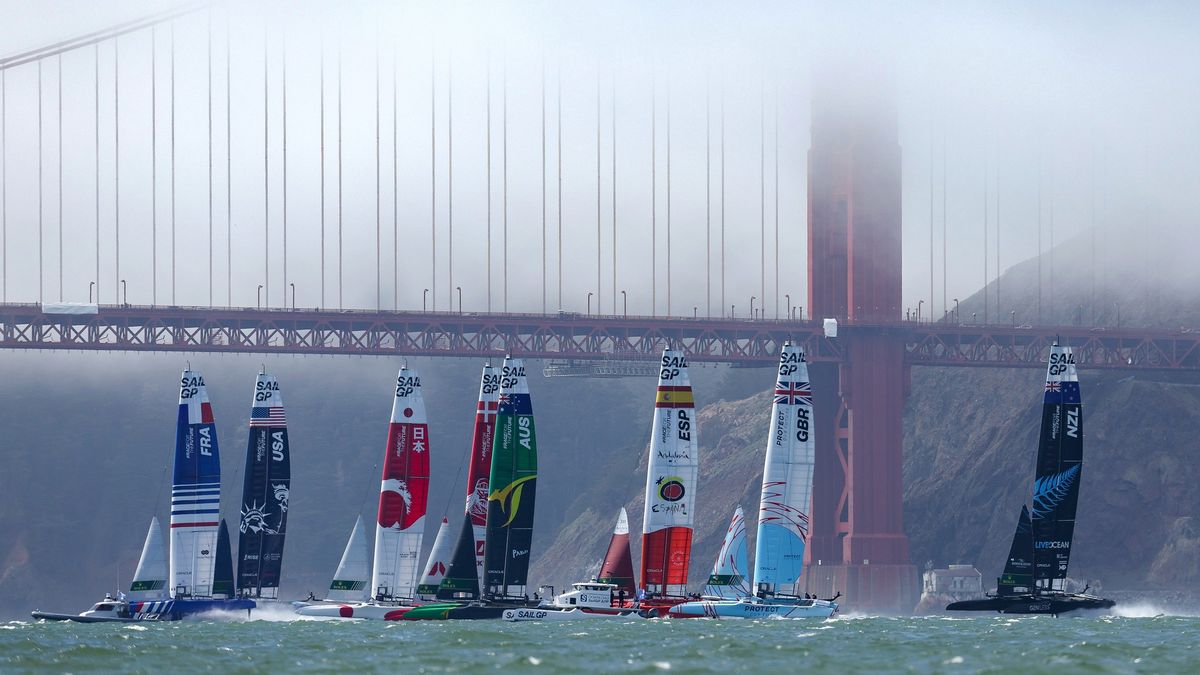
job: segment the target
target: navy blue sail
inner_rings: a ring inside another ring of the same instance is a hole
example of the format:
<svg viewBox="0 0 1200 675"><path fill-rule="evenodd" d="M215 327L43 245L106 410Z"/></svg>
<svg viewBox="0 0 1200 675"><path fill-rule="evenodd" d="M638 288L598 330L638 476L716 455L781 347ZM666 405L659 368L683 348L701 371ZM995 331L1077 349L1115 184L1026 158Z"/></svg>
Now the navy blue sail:
<svg viewBox="0 0 1200 675"><path fill-rule="evenodd" d="M276 597L280 580L290 494L290 454L286 419L279 384L274 376L261 372L257 377L253 396L240 517L237 586L240 595L256 597Z"/></svg>
<svg viewBox="0 0 1200 675"><path fill-rule="evenodd" d="M1030 517L1033 537L1034 578L1040 587L1054 587L1053 581L1066 579L1074 530L1082 468L1083 424L1080 389L1074 357L1069 347L1054 345L1051 350L1046 379L1040 439Z"/></svg>

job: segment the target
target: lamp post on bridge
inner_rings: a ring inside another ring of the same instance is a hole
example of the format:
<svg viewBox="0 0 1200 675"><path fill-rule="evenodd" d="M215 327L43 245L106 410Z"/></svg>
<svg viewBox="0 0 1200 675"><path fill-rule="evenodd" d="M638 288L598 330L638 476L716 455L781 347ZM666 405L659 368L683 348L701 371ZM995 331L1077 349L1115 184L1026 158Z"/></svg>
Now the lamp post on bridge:
<svg viewBox="0 0 1200 675"><path fill-rule="evenodd" d="M588 292L587 295L587 315L590 315L590 303L591 299L594 294L593 292Z"/></svg>
<svg viewBox="0 0 1200 675"><path fill-rule="evenodd" d="M461 286L455 286L458 294L459 308L459 314L462 314L462 290Z"/></svg>
<svg viewBox="0 0 1200 675"><path fill-rule="evenodd" d="M1015 312L1016 314L1015 310L1010 310L1012 327L1016 328Z"/></svg>
<svg viewBox="0 0 1200 675"><path fill-rule="evenodd" d="M125 279L121 279L122 291L122 303L124 306L128 306L127 291L127 283Z"/></svg>
<svg viewBox="0 0 1200 675"><path fill-rule="evenodd" d="M88 301L90 305L92 303L93 291L96 282L92 280L89 284L89 292Z"/></svg>
<svg viewBox="0 0 1200 675"><path fill-rule="evenodd" d="M956 298L952 300L955 304L954 312L956 324L961 325L961 320L959 312L959 299Z"/></svg>
<svg viewBox="0 0 1200 675"><path fill-rule="evenodd" d="M918 305L916 315L916 321L920 324L923 303L923 299L920 299Z"/></svg>
<svg viewBox="0 0 1200 675"><path fill-rule="evenodd" d="M263 288L262 284L257 285L257 306L260 310L262 306L261 296Z"/></svg>
<svg viewBox="0 0 1200 675"><path fill-rule="evenodd" d="M788 313L788 319L792 319L791 312L792 307L790 301L790 294L785 294L785 307Z"/></svg>
<svg viewBox="0 0 1200 675"><path fill-rule="evenodd" d="M731 304L731 308L730 319L735 318L735 307L737 307L733 304Z"/></svg>
<svg viewBox="0 0 1200 675"><path fill-rule="evenodd" d="M623 314L626 318L628 316L627 307L627 294L625 290L620 290L623 301Z"/></svg>
<svg viewBox="0 0 1200 675"><path fill-rule="evenodd" d="M296 307L296 297L295 286L294 282L288 282L291 289L292 301L292 310L295 311Z"/></svg>
<svg viewBox="0 0 1200 675"><path fill-rule="evenodd" d="M750 312L752 321L755 317L755 311L754 304L757 296L751 296L750 301Z"/></svg>
<svg viewBox="0 0 1200 675"><path fill-rule="evenodd" d="M429 289L427 287L423 292L423 312L427 311L427 298L429 293Z"/></svg>

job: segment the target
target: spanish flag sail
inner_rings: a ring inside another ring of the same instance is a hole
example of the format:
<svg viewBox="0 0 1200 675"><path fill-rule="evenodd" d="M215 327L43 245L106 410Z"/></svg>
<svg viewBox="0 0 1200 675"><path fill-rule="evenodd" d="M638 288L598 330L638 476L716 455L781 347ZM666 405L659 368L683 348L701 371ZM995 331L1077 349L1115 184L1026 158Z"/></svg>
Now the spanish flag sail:
<svg viewBox="0 0 1200 675"><path fill-rule="evenodd" d="M694 504L698 469L698 448L694 401L689 379L687 359L682 352L668 349L662 354L655 406L655 412L649 455L643 524L641 587L647 594L677 597L685 595L688 577L695 512Z"/></svg>

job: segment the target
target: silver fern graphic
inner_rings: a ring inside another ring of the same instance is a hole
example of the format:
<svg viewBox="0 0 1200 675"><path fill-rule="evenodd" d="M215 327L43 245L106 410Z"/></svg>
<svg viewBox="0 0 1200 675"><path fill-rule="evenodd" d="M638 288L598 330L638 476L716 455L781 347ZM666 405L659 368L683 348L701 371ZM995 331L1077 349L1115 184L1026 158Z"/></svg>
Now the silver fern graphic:
<svg viewBox="0 0 1200 675"><path fill-rule="evenodd" d="M1077 464L1057 474L1038 479L1035 483L1032 514L1033 518L1044 518L1058 506L1069 494L1080 472L1080 465Z"/></svg>

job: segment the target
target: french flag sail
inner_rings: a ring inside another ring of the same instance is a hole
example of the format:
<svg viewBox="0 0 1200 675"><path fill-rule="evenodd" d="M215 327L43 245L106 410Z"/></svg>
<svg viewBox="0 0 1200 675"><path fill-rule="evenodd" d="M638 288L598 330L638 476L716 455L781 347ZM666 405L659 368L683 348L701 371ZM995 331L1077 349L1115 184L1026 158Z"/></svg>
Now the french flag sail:
<svg viewBox="0 0 1200 675"><path fill-rule="evenodd" d="M181 373L170 519L170 591L173 598L212 597L219 521L220 485L220 461L214 417L202 373L188 369Z"/></svg>
<svg viewBox="0 0 1200 675"><path fill-rule="evenodd" d="M687 360L681 351L668 349L662 352L648 465L643 525L641 587L648 596L680 597L686 594L695 514L694 502L696 491L698 468L698 450L694 400L689 378Z"/></svg>
<svg viewBox="0 0 1200 675"><path fill-rule="evenodd" d="M372 595L377 601L390 602L410 600L414 597L422 569L419 559L427 509L429 477L429 433L420 377L417 372L404 366L398 373L384 461L378 511L372 579Z"/></svg>
<svg viewBox="0 0 1200 675"><path fill-rule="evenodd" d="M786 342L781 353L770 423L760 501L753 584L755 593L771 594L784 593L794 595L802 570L805 547L809 529L809 511L812 497L814 454L812 392L805 355L800 347Z"/></svg>
<svg viewBox="0 0 1200 675"><path fill-rule="evenodd" d="M500 376L491 364L483 366L475 416L466 490L466 501L462 526L448 568L437 592L438 599L477 599L480 595L483 571L491 460L499 402Z"/></svg>
<svg viewBox="0 0 1200 675"><path fill-rule="evenodd" d="M257 376L252 397L239 529L237 585L240 594L256 597L277 597L280 578L290 496L290 454L287 425L280 387L276 377L264 372Z"/></svg>

